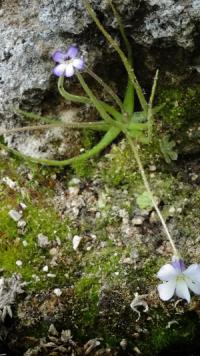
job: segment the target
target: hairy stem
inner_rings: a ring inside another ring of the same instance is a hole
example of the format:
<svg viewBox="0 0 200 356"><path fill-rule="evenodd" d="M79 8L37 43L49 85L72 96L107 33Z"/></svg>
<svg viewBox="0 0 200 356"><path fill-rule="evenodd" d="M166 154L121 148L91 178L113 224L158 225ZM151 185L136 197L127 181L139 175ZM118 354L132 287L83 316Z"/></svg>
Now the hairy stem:
<svg viewBox="0 0 200 356"><path fill-rule="evenodd" d="M125 55L123 51L122 51L117 43L108 32L107 32L98 19L88 0L83 0L85 6L89 14L99 29L103 34L107 40L113 47L119 55L122 61L131 81L133 84L139 99L141 106L146 113L148 110L148 105L145 98L141 87L138 82L133 69L129 63L128 59Z"/></svg>
<svg viewBox="0 0 200 356"><path fill-rule="evenodd" d="M119 129L115 127L111 127L105 134L97 145L96 145L90 150L77 156L64 160L45 159L41 158L35 158L28 156L25 155L12 148L0 143L0 148L5 150L13 154L21 159L23 159L27 161L41 164L49 166L54 166L61 167L74 164L83 162L93 157L99 153L104 149L120 134L120 130Z"/></svg>
<svg viewBox="0 0 200 356"><path fill-rule="evenodd" d="M64 77L62 76L63 77L59 77L58 84L58 89L62 97L69 101L82 103L84 104L88 104L94 106L95 106L93 101L88 97L80 96L73 95L69 93L64 89L63 85L64 81ZM100 100L96 99L103 107L105 111L112 115L115 119L120 121L121 117L121 114L112 106Z"/></svg>
<svg viewBox="0 0 200 356"><path fill-rule="evenodd" d="M112 0L108 0L108 1L113 12L115 18L116 18L119 28L120 32L127 50L129 61L129 63L132 62L132 52L130 43L127 37L125 32L124 27L119 14L114 5Z"/></svg>
<svg viewBox="0 0 200 356"><path fill-rule="evenodd" d="M148 108L147 118L148 126L148 134L149 142L153 141L152 140L153 122L153 112L152 110L153 102L155 95L156 88L158 79L158 75L159 71L157 70L155 75L151 92L150 101L149 99Z"/></svg>
<svg viewBox="0 0 200 356"><path fill-rule="evenodd" d="M91 102L90 98L82 96L75 95L71 94L66 91L65 90L63 86L64 82L64 76L60 76L58 80L58 90L62 97L67 100L69 101L81 103L86 104L91 104Z"/></svg>
<svg viewBox="0 0 200 356"><path fill-rule="evenodd" d="M87 68L86 72L102 86L105 90L114 100L119 107L122 113L123 112L124 112L123 104L122 103L118 96L115 94L111 87L104 82L99 76L94 73L91 69Z"/></svg>
<svg viewBox="0 0 200 356"><path fill-rule="evenodd" d="M93 104L101 116L102 119L107 123L114 126L119 128L122 129L123 125L118 121L112 119L112 118L106 111L103 104L99 101L98 100L86 83L82 76L78 71L76 74L76 75L81 85L91 100Z"/></svg>
<svg viewBox="0 0 200 356"><path fill-rule="evenodd" d="M171 245L173 251L176 256L179 256L179 254L176 248L173 240L170 234L164 219L154 197L152 192L151 191L146 175L141 161L140 158L137 148L133 142L129 135L127 135L128 140L135 157L141 176L145 187L152 201L152 203L157 213L163 227L165 234Z"/></svg>
<svg viewBox="0 0 200 356"><path fill-rule="evenodd" d="M32 125L21 127L14 128L10 129L0 129L0 135L8 134L18 132L32 131L47 129L56 128L63 127L61 128L78 129L89 129L97 131L107 131L110 127L103 122L79 122L81 123L76 122L72 123L68 123L60 122L60 123L41 125Z"/></svg>

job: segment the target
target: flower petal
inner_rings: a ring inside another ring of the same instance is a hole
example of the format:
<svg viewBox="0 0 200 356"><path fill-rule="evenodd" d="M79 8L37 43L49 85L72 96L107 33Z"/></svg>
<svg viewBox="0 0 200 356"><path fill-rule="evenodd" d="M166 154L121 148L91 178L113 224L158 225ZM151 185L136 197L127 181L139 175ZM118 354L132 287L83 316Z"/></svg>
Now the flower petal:
<svg viewBox="0 0 200 356"><path fill-rule="evenodd" d="M65 75L66 77L70 77L74 75L74 69L72 64L70 64L72 63L65 65Z"/></svg>
<svg viewBox="0 0 200 356"><path fill-rule="evenodd" d="M180 273L184 271L185 269L185 265L183 260L174 256L172 260L172 263L171 263L174 268Z"/></svg>
<svg viewBox="0 0 200 356"><path fill-rule="evenodd" d="M66 69L66 64L58 64L57 66L53 68L53 73L57 76L59 77L63 75Z"/></svg>
<svg viewBox="0 0 200 356"><path fill-rule="evenodd" d="M192 280L200 283L200 265L197 264L193 264L191 265L182 273L191 279Z"/></svg>
<svg viewBox="0 0 200 356"><path fill-rule="evenodd" d="M196 283L188 278L186 282L188 287L191 288L189 289L193 291L192 292L198 295L200 295L200 283L196 282L198 283Z"/></svg>
<svg viewBox="0 0 200 356"><path fill-rule="evenodd" d="M75 58L78 54L78 48L75 46L70 46L67 51L66 54L67 57L71 59Z"/></svg>
<svg viewBox="0 0 200 356"><path fill-rule="evenodd" d="M167 282L166 282L162 284L158 285L158 290L160 298L164 301L171 299L174 294L176 285L176 281L175 278Z"/></svg>
<svg viewBox="0 0 200 356"><path fill-rule="evenodd" d="M52 56L52 58L55 62L60 63L66 59L66 53L61 52L61 51L58 50L54 52Z"/></svg>
<svg viewBox="0 0 200 356"><path fill-rule="evenodd" d="M167 265L162 266L158 272L157 275L158 278L163 281L168 281L177 276L178 274L177 270L170 264L165 264Z"/></svg>
<svg viewBox="0 0 200 356"><path fill-rule="evenodd" d="M73 66L78 69L80 70L84 68L84 60L81 58L75 58L73 61Z"/></svg>
<svg viewBox="0 0 200 356"><path fill-rule="evenodd" d="M185 280L181 279L182 280L177 280L176 283L176 291L175 291L177 296L180 298L187 300L188 304L190 301L190 294L188 288L188 287Z"/></svg>

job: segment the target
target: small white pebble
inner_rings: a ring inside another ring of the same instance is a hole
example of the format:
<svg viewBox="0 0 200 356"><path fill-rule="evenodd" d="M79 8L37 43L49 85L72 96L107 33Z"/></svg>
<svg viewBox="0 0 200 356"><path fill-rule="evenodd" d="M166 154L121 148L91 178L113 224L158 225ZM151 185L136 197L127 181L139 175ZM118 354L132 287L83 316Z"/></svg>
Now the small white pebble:
<svg viewBox="0 0 200 356"><path fill-rule="evenodd" d="M182 212L182 208L180 206L178 209L177 207L177 212L180 213Z"/></svg>
<svg viewBox="0 0 200 356"><path fill-rule="evenodd" d="M175 212L175 207L173 206L169 208L169 212L170 214L174 214Z"/></svg>
<svg viewBox="0 0 200 356"><path fill-rule="evenodd" d="M129 257L127 257L123 259L122 262L122 263L127 264L133 264L133 260Z"/></svg>
<svg viewBox="0 0 200 356"><path fill-rule="evenodd" d="M149 169L151 172L155 172L157 168L156 167L155 165L151 165L150 164Z"/></svg>
<svg viewBox="0 0 200 356"><path fill-rule="evenodd" d="M46 265L42 268L43 272L48 272L48 266Z"/></svg>
<svg viewBox="0 0 200 356"><path fill-rule="evenodd" d="M137 217L134 217L131 221L133 225L137 226L142 225L144 221L144 217L140 216L135 216Z"/></svg>
<svg viewBox="0 0 200 356"><path fill-rule="evenodd" d="M27 176L29 180L32 180L33 178L33 174L32 173L28 173Z"/></svg>
<svg viewBox="0 0 200 356"><path fill-rule="evenodd" d="M3 177L2 182L6 184L10 189L12 189L16 190L17 186L17 183L12 180L8 177Z"/></svg>
<svg viewBox="0 0 200 356"><path fill-rule="evenodd" d="M43 248L47 247L49 243L48 239L49 238L41 233L40 234L39 233L37 237L38 239L38 246L42 248Z"/></svg>
<svg viewBox="0 0 200 356"><path fill-rule="evenodd" d="M75 177L71 179L68 184L70 186L75 185L79 185L81 181L79 180L81 179Z"/></svg>
<svg viewBox="0 0 200 356"><path fill-rule="evenodd" d="M93 248L92 247L91 245L87 247L86 250L89 251Z"/></svg>
<svg viewBox="0 0 200 356"><path fill-rule="evenodd" d="M124 352L126 350L127 346L127 340L126 339L122 339L120 343L120 345Z"/></svg>
<svg viewBox="0 0 200 356"><path fill-rule="evenodd" d="M21 219L22 215L22 213L15 210L10 210L8 214L11 218L12 219L17 222Z"/></svg>
<svg viewBox="0 0 200 356"><path fill-rule="evenodd" d="M78 248L83 237L81 236L75 235L73 238L73 242L72 240L73 245L73 249L76 251Z"/></svg>
<svg viewBox="0 0 200 356"><path fill-rule="evenodd" d="M35 273L34 275L33 273L32 278L37 282L41 281L40 280L39 275L38 277Z"/></svg>
<svg viewBox="0 0 200 356"><path fill-rule="evenodd" d="M27 247L28 246L28 242L25 240L23 240L22 243L24 247Z"/></svg>
<svg viewBox="0 0 200 356"><path fill-rule="evenodd" d="M54 247L50 249L49 252L51 256L56 256L58 253L58 248Z"/></svg>
<svg viewBox="0 0 200 356"><path fill-rule="evenodd" d="M48 272L47 277L51 278L55 278L56 276L56 274L50 273L49 274Z"/></svg>
<svg viewBox="0 0 200 356"><path fill-rule="evenodd" d="M53 291L55 295L59 297L60 295L61 297L62 292L59 288L55 288Z"/></svg>
<svg viewBox="0 0 200 356"><path fill-rule="evenodd" d="M69 194L73 196L74 195L78 195L79 191L79 187L77 186L70 186L68 189Z"/></svg>
<svg viewBox="0 0 200 356"><path fill-rule="evenodd" d="M28 207L27 206L25 203L21 202L19 204L22 209L24 210Z"/></svg>
<svg viewBox="0 0 200 356"><path fill-rule="evenodd" d="M21 229L25 228L26 224L26 221L24 220L19 220L17 224L17 227Z"/></svg>
<svg viewBox="0 0 200 356"><path fill-rule="evenodd" d="M21 260L18 260L17 259L16 264L18 267L22 267L23 263Z"/></svg>

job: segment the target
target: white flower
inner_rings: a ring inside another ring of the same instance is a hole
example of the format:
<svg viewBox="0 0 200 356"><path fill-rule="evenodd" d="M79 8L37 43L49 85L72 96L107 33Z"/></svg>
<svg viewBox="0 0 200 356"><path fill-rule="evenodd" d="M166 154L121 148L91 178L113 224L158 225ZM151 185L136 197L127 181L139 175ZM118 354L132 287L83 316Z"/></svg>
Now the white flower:
<svg viewBox="0 0 200 356"><path fill-rule="evenodd" d="M173 257L172 263L162 266L158 273L157 272L157 277L165 283L158 285L158 289L159 295L162 300L166 301L172 298L174 294L178 297L187 300L188 304L190 301L190 294L189 289L196 294L200 296L200 265L196 264L191 264L186 270L183 260L176 258L178 257Z"/></svg>
<svg viewBox="0 0 200 356"><path fill-rule="evenodd" d="M66 52L62 52L59 50L55 51L52 56L52 59L57 63L58 63L55 68L54 66L53 72L55 75L59 77L63 75L67 77L71 77L75 74L75 70L82 70L84 67L84 62L83 58L78 58L78 48L75 46L70 46Z"/></svg>

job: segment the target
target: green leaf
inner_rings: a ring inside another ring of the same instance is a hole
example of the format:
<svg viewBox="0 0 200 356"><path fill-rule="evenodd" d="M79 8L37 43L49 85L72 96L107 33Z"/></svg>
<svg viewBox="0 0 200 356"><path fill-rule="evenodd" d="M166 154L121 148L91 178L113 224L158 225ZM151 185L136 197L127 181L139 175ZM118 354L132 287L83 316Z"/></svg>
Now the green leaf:
<svg viewBox="0 0 200 356"><path fill-rule="evenodd" d="M136 201L140 209L148 209L148 210L152 208L153 206L153 204L150 196L148 192L146 191L145 191L137 197Z"/></svg>
<svg viewBox="0 0 200 356"><path fill-rule="evenodd" d="M177 145L176 144L173 140L170 140L169 136L164 136L160 141L160 148L166 162L169 163L173 160L177 160L178 155L175 149L173 148Z"/></svg>

